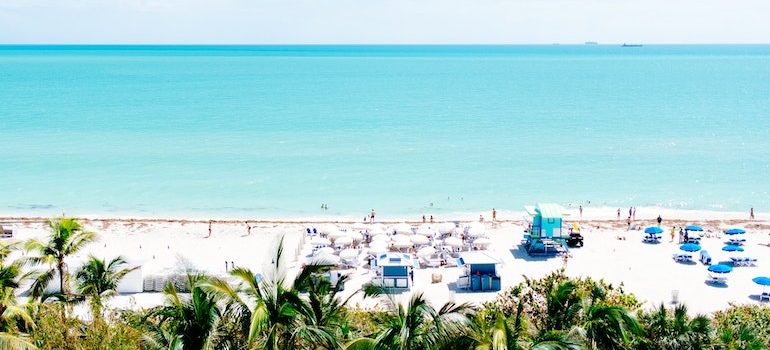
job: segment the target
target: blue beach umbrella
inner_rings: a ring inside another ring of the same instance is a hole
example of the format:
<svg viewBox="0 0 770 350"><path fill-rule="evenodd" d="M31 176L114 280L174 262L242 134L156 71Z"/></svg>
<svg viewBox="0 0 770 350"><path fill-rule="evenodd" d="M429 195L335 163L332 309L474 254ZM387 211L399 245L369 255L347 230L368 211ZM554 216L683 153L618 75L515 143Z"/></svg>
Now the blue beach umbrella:
<svg viewBox="0 0 770 350"><path fill-rule="evenodd" d="M700 226L694 225L689 225L685 227L685 230L692 231L703 231L703 230Z"/></svg>
<svg viewBox="0 0 770 350"><path fill-rule="evenodd" d="M727 245L723 247L722 250L728 252L743 252L744 250L744 248L740 246L736 245Z"/></svg>
<svg viewBox="0 0 770 350"><path fill-rule="evenodd" d="M764 286L770 286L770 277L759 276L751 280L755 283Z"/></svg>
<svg viewBox="0 0 770 350"><path fill-rule="evenodd" d="M647 234L659 234L663 233L663 231L660 227L654 226L650 227L648 227L643 231Z"/></svg>
<svg viewBox="0 0 770 350"><path fill-rule="evenodd" d="M701 250L701 249L700 245L692 243L688 243L680 246L680 250L682 250L688 252L695 252Z"/></svg>
<svg viewBox="0 0 770 350"><path fill-rule="evenodd" d="M744 234L746 231L743 229L737 228L733 228L726 231L725 230L725 234L729 235Z"/></svg>
<svg viewBox="0 0 770 350"><path fill-rule="evenodd" d="M710 272L719 273L728 273L732 271L732 267L722 264L715 264L717 265L712 265L708 267L708 271Z"/></svg>

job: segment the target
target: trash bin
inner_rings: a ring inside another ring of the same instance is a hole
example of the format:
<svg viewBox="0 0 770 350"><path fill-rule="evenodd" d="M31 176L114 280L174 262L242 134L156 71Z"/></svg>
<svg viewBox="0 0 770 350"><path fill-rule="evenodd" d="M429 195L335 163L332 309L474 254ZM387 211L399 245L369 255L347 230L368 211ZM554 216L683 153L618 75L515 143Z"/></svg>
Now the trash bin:
<svg viewBox="0 0 770 350"><path fill-rule="evenodd" d="M672 290L672 304L678 304L678 295L679 291L677 290Z"/></svg>

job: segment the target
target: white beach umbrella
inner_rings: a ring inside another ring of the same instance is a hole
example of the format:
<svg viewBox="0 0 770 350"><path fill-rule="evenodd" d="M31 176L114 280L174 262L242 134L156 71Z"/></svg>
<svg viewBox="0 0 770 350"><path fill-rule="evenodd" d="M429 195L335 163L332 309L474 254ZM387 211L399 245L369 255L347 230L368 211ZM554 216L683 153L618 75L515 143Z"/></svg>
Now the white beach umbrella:
<svg viewBox="0 0 770 350"><path fill-rule="evenodd" d="M349 260L355 258L359 255L358 249L348 248L341 251L340 250L339 257L342 259Z"/></svg>
<svg viewBox="0 0 770 350"><path fill-rule="evenodd" d="M471 237L478 237L484 235L486 230L484 226L477 223L475 223L468 228L467 235Z"/></svg>
<svg viewBox="0 0 770 350"><path fill-rule="evenodd" d="M391 236L389 236L385 234L378 234L370 238L372 242L378 241L382 241L387 242L391 241Z"/></svg>
<svg viewBox="0 0 770 350"><path fill-rule="evenodd" d="M410 241L410 236L402 234L397 234L393 236L392 237L392 241Z"/></svg>
<svg viewBox="0 0 770 350"><path fill-rule="evenodd" d="M430 237L435 235L435 229L429 226L423 225L416 230L416 234Z"/></svg>
<svg viewBox="0 0 770 350"><path fill-rule="evenodd" d="M421 235L415 235L410 237L411 242L418 245L424 245L429 243L429 241L428 237Z"/></svg>
<svg viewBox="0 0 770 350"><path fill-rule="evenodd" d="M425 247L421 248L418 250L416 255L419 257L427 257L432 255L436 253L436 249L432 247L428 246L429 247Z"/></svg>
<svg viewBox="0 0 770 350"><path fill-rule="evenodd" d="M372 234L374 235L379 234L383 234L388 233L388 231L385 226L385 225L378 223L376 223L371 225L367 228L371 235Z"/></svg>
<svg viewBox="0 0 770 350"><path fill-rule="evenodd" d="M409 225L405 223L400 223L402 224L397 224L393 226L393 230L398 234L405 234L409 235L413 234L412 227Z"/></svg>
<svg viewBox="0 0 770 350"><path fill-rule="evenodd" d="M463 242L460 238L456 237L449 237L444 240L444 245L446 245L452 247L461 247L463 246Z"/></svg>
<svg viewBox="0 0 770 350"><path fill-rule="evenodd" d="M336 241L338 238L343 237L348 235L347 233L339 230L336 230L329 232L327 235L328 238L334 241Z"/></svg>
<svg viewBox="0 0 770 350"><path fill-rule="evenodd" d="M328 247L324 247L317 250L316 251L314 255L314 256L327 255L333 255L334 251L335 252L334 248Z"/></svg>
<svg viewBox="0 0 770 350"><path fill-rule="evenodd" d="M351 225L351 228L355 230L366 230L370 225L371 224L361 223L355 223Z"/></svg>
<svg viewBox="0 0 770 350"><path fill-rule="evenodd" d="M392 243L393 247L400 248L405 248L412 247L413 245L413 243L411 241L407 240L397 240Z"/></svg>
<svg viewBox="0 0 770 350"><path fill-rule="evenodd" d="M354 242L359 242L363 241L363 236L361 233L357 232L350 232L349 231L348 236L352 238Z"/></svg>
<svg viewBox="0 0 770 350"><path fill-rule="evenodd" d="M369 244L369 251L375 254L386 252L389 250L389 245L387 242L383 241L375 241Z"/></svg>
<svg viewBox="0 0 770 350"><path fill-rule="evenodd" d="M311 239L311 244L316 245L330 245L331 243L331 241L329 239L318 236L316 236Z"/></svg>
<svg viewBox="0 0 770 350"><path fill-rule="evenodd" d="M319 226L318 230L319 232L324 234L328 234L332 232L337 231L339 230L337 226L330 224L325 224L320 226Z"/></svg>
<svg viewBox="0 0 770 350"><path fill-rule="evenodd" d="M335 246L347 246L352 244L354 239L349 236L343 236L338 238L334 241Z"/></svg>
<svg viewBox="0 0 770 350"><path fill-rule="evenodd" d="M326 264L335 265L339 264L340 260L341 259L337 256L333 255L321 255L314 257L311 261L311 263L318 264Z"/></svg>
<svg viewBox="0 0 770 350"><path fill-rule="evenodd" d="M445 222L438 225L438 232L442 234L451 234L457 226L453 223L449 222Z"/></svg>
<svg viewBox="0 0 770 350"><path fill-rule="evenodd" d="M491 244L492 243L491 239L487 238L480 238L475 240L474 239L473 244L476 246L487 246Z"/></svg>

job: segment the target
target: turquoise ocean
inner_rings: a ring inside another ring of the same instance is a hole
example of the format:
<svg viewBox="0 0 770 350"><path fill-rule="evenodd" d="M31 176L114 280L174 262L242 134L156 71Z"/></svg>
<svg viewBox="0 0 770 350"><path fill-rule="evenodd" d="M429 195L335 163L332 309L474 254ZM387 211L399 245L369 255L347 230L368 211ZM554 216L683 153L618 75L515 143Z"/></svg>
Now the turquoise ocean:
<svg viewBox="0 0 770 350"><path fill-rule="evenodd" d="M303 217L323 215L364 215L374 207L381 216L486 212L495 207L499 210L520 210L522 205L552 200L564 204L620 207L656 205L686 209L733 210L770 209L770 46L661 46L555 45L551 46L0 46L0 213L32 215L71 214L246 217Z"/></svg>

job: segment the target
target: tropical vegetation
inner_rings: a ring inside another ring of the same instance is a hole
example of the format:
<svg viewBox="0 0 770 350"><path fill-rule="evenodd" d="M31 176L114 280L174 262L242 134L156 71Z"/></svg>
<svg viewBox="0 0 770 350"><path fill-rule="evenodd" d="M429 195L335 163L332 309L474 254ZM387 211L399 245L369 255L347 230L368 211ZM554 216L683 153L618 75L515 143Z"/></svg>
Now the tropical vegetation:
<svg viewBox="0 0 770 350"><path fill-rule="evenodd" d="M72 257L97 238L96 234L85 230L77 220L57 217L49 222L50 234L46 240L17 243L0 243L0 349L163 349L186 350L220 349L243 350L317 350L321 349L364 350L471 349L475 350L668 349L770 349L770 307L759 305L736 305L710 315L692 315L684 305L661 305L649 310L622 286L585 278L568 278L560 270L539 279L525 278L523 282L499 294L493 302L477 305L450 302L436 306L421 292L401 296L370 285L355 293L379 301L377 309L361 309L342 297L346 275L333 284L328 277L333 267L323 263L303 265L293 279L288 277L281 243L273 259L273 269L262 276L243 268L232 269L228 276L211 276L191 271L183 279L171 279L163 290L164 301L161 305L145 309L112 309L106 301L115 295L121 280L133 270L122 257L103 259L92 256L74 272L69 269ZM86 316L72 311L78 305L89 311Z"/></svg>

